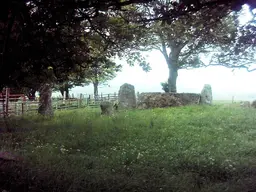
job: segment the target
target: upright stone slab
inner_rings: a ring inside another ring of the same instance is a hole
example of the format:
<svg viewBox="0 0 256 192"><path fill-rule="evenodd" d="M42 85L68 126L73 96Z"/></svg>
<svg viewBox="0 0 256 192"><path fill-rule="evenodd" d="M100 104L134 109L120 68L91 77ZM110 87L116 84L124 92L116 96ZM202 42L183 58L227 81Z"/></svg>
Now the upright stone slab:
<svg viewBox="0 0 256 192"><path fill-rule="evenodd" d="M207 84L205 84L201 92L200 101L199 103L203 105L212 105L212 90L211 85Z"/></svg>
<svg viewBox="0 0 256 192"><path fill-rule="evenodd" d="M241 101L240 103L240 107L247 108L249 108L251 106L250 101Z"/></svg>
<svg viewBox="0 0 256 192"><path fill-rule="evenodd" d="M254 100L251 105L251 107L256 108L256 100Z"/></svg>
<svg viewBox="0 0 256 192"><path fill-rule="evenodd" d="M136 100L135 89L133 85L125 83L125 84L122 85L119 90L118 97L119 107L122 108L136 108Z"/></svg>
<svg viewBox="0 0 256 192"><path fill-rule="evenodd" d="M53 117L54 115L54 113L52 105L52 97L51 99L52 93L52 87L53 87L52 83L46 83L42 85L39 90L40 96L39 100L39 104L38 113L44 116Z"/></svg>
<svg viewBox="0 0 256 192"><path fill-rule="evenodd" d="M113 109L113 104L111 102L107 101L102 101L104 102L101 102L100 106L101 110L101 114L104 115L109 115L113 114L114 108Z"/></svg>

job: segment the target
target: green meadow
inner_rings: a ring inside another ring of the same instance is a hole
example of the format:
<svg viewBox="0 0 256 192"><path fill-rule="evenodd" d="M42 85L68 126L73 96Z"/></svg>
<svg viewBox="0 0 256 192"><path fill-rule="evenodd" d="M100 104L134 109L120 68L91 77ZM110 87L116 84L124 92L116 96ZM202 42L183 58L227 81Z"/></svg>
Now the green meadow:
<svg viewBox="0 0 256 192"><path fill-rule="evenodd" d="M84 109L57 111L53 119L45 119L34 115L13 119L9 123L9 127L14 130L8 133L1 133L0 144L2 151L10 151L21 156L23 160L18 162L6 163L0 167L4 171L0 171L0 189L10 191L139 191L205 192L243 192L256 191L256 110L236 107L229 105L218 104L213 106L190 106L161 109L120 111L112 116L101 116L99 109Z"/></svg>

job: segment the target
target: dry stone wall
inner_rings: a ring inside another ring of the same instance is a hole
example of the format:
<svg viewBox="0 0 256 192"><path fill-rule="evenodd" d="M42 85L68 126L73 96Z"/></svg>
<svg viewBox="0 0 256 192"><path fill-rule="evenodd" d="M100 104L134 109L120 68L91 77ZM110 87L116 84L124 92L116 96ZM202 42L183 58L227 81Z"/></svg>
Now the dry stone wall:
<svg viewBox="0 0 256 192"><path fill-rule="evenodd" d="M142 109L157 108L172 107L190 105L199 104L200 96L200 94L190 93L159 93L156 92L152 93L142 93L138 96L137 107L137 108Z"/></svg>

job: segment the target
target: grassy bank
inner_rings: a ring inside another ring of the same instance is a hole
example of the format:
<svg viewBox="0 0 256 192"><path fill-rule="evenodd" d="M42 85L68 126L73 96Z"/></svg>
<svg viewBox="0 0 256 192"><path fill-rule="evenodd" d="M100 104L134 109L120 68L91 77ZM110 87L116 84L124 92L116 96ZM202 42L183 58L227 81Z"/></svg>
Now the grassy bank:
<svg viewBox="0 0 256 192"><path fill-rule="evenodd" d="M98 110L74 110L57 112L54 119L48 120L33 116L11 121L12 127L17 127L16 132L1 135L0 142L2 150L14 150L22 154L29 169L23 167L24 175L29 181L26 187L30 186L30 191L36 190L53 191L188 191L203 191L207 192L220 191L235 191L239 192L256 190L256 141L256 110L217 106L208 107L196 106L186 106L177 108L127 111L123 111L111 117L101 116Z"/></svg>

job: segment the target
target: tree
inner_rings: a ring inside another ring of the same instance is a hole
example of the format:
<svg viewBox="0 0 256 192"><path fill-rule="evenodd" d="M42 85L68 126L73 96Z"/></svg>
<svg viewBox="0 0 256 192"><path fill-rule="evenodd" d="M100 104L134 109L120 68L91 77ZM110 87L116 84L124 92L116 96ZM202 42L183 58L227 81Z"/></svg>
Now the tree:
<svg viewBox="0 0 256 192"><path fill-rule="evenodd" d="M225 45L220 46L217 50L213 51L213 54L211 55L211 59L208 65L212 66L216 66L216 65L234 69L237 68L241 69L245 69L249 72L256 71L256 64L255 66L256 57L255 53L256 49L256 27L255 23L256 19L256 14L253 14L253 19L244 25L238 27L237 36L236 38L229 46Z"/></svg>
<svg viewBox="0 0 256 192"><path fill-rule="evenodd" d="M226 45L230 45L232 40L236 37L237 28L236 27L236 14L231 14L227 15L228 12L226 6L220 9L219 7L211 10L207 8L187 16L181 16L170 24L160 21L156 21L149 26L144 38L139 41L141 42L137 48L139 51L146 51L156 49L160 51L164 57L169 70L168 88L170 92L176 92L176 82L178 75L178 70L180 69L201 67L205 64L200 59L200 54L207 54L212 46ZM209 21L205 25L205 20ZM166 7L170 6L166 3Z"/></svg>
<svg viewBox="0 0 256 192"><path fill-rule="evenodd" d="M116 72L120 71L122 66L117 64L110 59L104 57L102 58L98 58L94 60L91 66L81 71L82 75L73 74L68 81L64 81L66 82L60 84L56 84L54 90L56 91L60 91L62 95L63 97L65 91L67 100L69 97L69 90L74 87L77 86L84 86L88 85L92 82L94 89L94 95L98 97L98 86L102 84L104 84L116 77Z"/></svg>
<svg viewBox="0 0 256 192"><path fill-rule="evenodd" d="M63 98L64 97L64 93L66 93L66 99L70 98L69 97L69 90L76 86L84 86L89 85L90 81L89 82L86 78L86 74L85 71L89 69L86 69L79 67L81 66L76 66L76 70L73 71L73 73L69 74L68 79L64 81L60 81L56 82L55 87L54 85L53 91L60 91L60 92Z"/></svg>
<svg viewBox="0 0 256 192"><path fill-rule="evenodd" d="M104 22L93 22L103 13L107 13L105 17L115 12L127 12L126 7L135 4L137 9L144 9L151 8L152 12L139 14L128 17L128 22L131 20L141 23L145 23L156 20L161 21L171 21L182 16L192 14L204 8L214 9L218 6L230 7L234 10L239 10L244 3L248 3L254 9L256 4L254 0L211 0L207 1L193 0L181 0L177 3L173 1L168 1L170 6L166 7L164 1L142 0L107 0L100 1L96 0L80 1L71 0L57 1L44 0L43 2L38 0L26 0L22 1L10 0L7 2L2 2L0 8L0 47L1 51L0 68L1 87L6 86L15 86L19 81L19 84L27 83L22 80L27 74L37 76L51 64L55 71L62 67L62 72L68 73L78 58L84 57L83 60L88 58L89 48L85 45L81 45L79 38L82 34L81 23L87 23L87 29L91 32L93 31L107 37L107 35L101 32L101 25L105 26ZM76 46L80 44L83 50Z"/></svg>
<svg viewBox="0 0 256 192"><path fill-rule="evenodd" d="M119 72L121 69L121 65L116 65L116 63L107 58L103 58L98 58L98 60L94 61L94 65L87 70L87 80L92 82L94 89L94 95L97 96L98 96L98 86L101 84L103 84L110 80L111 80L116 76L116 72Z"/></svg>
<svg viewBox="0 0 256 192"><path fill-rule="evenodd" d="M72 0L56 1L46 0L42 1L36 0L27 0L23 1L11 0L0 5L0 47L1 51L0 68L0 89L4 86L20 87L24 86L36 89L40 89L43 95L48 94L47 98L51 93L49 89L52 85L42 90L40 86L48 82L44 72L48 70L48 66L52 66L54 75L58 82L65 82L73 72L77 65L88 64L94 59L90 49L81 37L85 39L92 34L98 34L103 38L115 45L122 43L129 46L133 39L128 39L114 38L118 30L116 23L111 25L111 20L105 21L112 15L117 16L119 12L125 12L125 7L132 5L142 8L145 3L152 7L153 13L145 14L139 14L124 20L128 23L132 20L134 21L138 18L137 23L143 26L149 22L155 20L161 20L170 23L175 19L194 13L206 7L210 9L215 9L216 5L227 7L240 7L246 1L230 0L232 1L220 0L205 1L191 0L184 0L179 3L168 1L171 6L167 9L154 1L146 0L102 0L104 1L92 0L85 1L77 0ZM134 34L122 33L121 34L131 38ZM253 5L255 5L252 0L248 0ZM49 101L48 98L40 101ZM116 33L112 33L114 29ZM90 66L82 66L85 68ZM119 45L117 48L120 51ZM42 109L48 109L43 107Z"/></svg>

